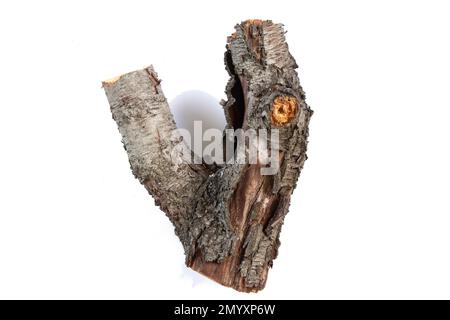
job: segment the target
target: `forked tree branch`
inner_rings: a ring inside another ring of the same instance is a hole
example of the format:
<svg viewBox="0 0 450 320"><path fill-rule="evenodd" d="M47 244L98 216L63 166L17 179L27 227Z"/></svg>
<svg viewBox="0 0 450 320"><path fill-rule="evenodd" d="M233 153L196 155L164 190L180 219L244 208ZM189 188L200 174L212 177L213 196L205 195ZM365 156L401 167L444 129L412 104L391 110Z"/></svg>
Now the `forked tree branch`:
<svg viewBox="0 0 450 320"><path fill-rule="evenodd" d="M174 149L181 141L181 137L175 132L176 126L160 86L160 81L152 67L129 73L102 83L111 107L112 115L118 126L134 175L146 188L174 224L176 233L182 242L186 256L186 264L193 269L226 286L245 292L257 291L265 287L268 270L277 254L280 230L289 206L290 198L305 160L309 122L312 112L305 102L305 96L298 79L295 60L290 54L285 40L283 26L269 21L249 20L235 26L236 31L228 39L225 63L230 79L226 87L227 101L222 102L227 122L227 129L264 129L270 132L277 130L280 143L269 151L278 159L281 168L272 175L263 175L261 169L266 166L262 162L252 163L226 163L222 165L210 166L183 161L174 163L172 156Z"/></svg>

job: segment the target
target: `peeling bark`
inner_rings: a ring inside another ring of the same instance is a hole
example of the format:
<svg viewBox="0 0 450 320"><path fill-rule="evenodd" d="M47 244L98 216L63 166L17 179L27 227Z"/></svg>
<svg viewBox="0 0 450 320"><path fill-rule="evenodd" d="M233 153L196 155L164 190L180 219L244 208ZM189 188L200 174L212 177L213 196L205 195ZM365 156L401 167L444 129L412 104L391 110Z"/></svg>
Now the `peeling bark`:
<svg viewBox="0 0 450 320"><path fill-rule="evenodd" d="M152 67L126 74L102 83L111 107L112 115L118 126L134 175L145 187L172 222L185 250L187 266L226 286L245 292L255 292L264 288L267 278L268 270L277 254L281 227L288 210L291 196L306 158L308 126L312 111L305 102L305 96L298 79L296 62L290 54L285 40L283 26L269 21L249 20L235 26L236 32L228 38L225 63L230 78L226 87L227 101L222 101L228 128L279 130L280 143L278 153L280 169L276 175L261 175L262 163L248 164L228 163L224 165L209 166L184 162L174 165L170 155L174 147L181 141L181 137L172 132L176 127L160 85L160 80Z"/></svg>

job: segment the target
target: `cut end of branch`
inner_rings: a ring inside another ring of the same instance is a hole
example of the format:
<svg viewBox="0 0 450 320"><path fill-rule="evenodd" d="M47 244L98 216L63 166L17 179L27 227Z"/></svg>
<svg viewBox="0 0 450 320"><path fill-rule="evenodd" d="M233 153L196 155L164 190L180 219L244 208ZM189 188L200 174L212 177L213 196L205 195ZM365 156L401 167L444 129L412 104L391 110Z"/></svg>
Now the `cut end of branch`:
<svg viewBox="0 0 450 320"><path fill-rule="evenodd" d="M249 19L245 21L244 20L243 24L245 27L249 27L254 25L255 26L260 26L262 25L264 21L260 19Z"/></svg>
<svg viewBox="0 0 450 320"><path fill-rule="evenodd" d="M274 100L272 106L271 119L272 123L276 126L282 126L290 122L296 116L298 107L298 102L296 98L292 96L277 96Z"/></svg>
<svg viewBox="0 0 450 320"><path fill-rule="evenodd" d="M116 82L120 80L121 76L122 75L118 76L117 76L107 80L103 81L102 84L105 88L105 86L110 86L115 84Z"/></svg>

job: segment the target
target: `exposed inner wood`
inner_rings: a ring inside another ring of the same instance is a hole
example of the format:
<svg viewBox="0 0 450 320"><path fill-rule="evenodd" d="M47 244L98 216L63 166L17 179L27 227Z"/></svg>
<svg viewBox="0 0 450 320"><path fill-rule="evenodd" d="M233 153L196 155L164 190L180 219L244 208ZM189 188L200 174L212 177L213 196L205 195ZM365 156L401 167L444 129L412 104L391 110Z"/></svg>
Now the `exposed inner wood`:
<svg viewBox="0 0 450 320"><path fill-rule="evenodd" d="M282 126L294 119L297 112L298 106L297 99L292 96L277 96L274 100L272 107L271 118L273 124L277 126Z"/></svg>
<svg viewBox="0 0 450 320"><path fill-rule="evenodd" d="M102 82L103 86L107 85L105 86L111 85L118 81L119 80L121 76L117 76L112 78L111 78Z"/></svg>

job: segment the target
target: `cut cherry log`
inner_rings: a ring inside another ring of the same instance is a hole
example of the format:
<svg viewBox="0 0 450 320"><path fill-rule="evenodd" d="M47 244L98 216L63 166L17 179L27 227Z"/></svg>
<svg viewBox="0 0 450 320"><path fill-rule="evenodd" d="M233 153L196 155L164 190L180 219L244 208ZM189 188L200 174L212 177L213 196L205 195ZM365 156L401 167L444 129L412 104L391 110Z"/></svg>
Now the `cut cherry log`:
<svg viewBox="0 0 450 320"><path fill-rule="evenodd" d="M298 79L296 62L289 52L282 25L269 21L249 20L235 26L236 31L228 39L225 62L230 79L226 87L227 101L222 101L227 122L227 128L268 132L267 139L272 140L272 133L277 133L277 145L269 144L268 152L278 162L277 170L268 170L266 163L260 159L255 163L232 161L213 165L197 164L182 157L174 161L174 150L182 141L161 88L159 79L152 66L102 82L109 101L113 118L117 123L134 175L143 184L172 222L184 248L187 266L224 285L245 292L255 292L265 287L268 271L277 255L281 227L288 210L291 196L306 158L308 126L312 111L305 102L305 96Z"/></svg>

